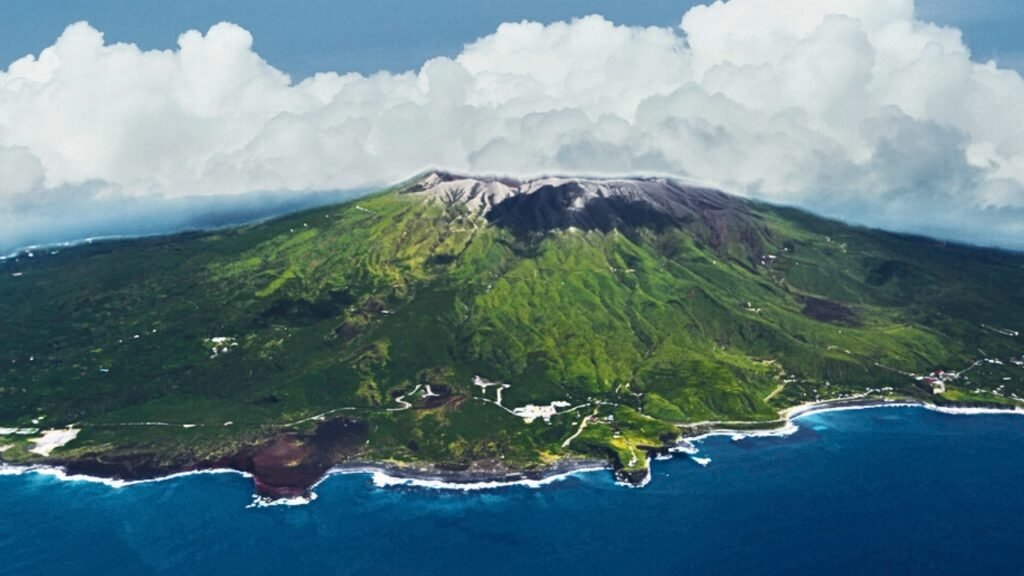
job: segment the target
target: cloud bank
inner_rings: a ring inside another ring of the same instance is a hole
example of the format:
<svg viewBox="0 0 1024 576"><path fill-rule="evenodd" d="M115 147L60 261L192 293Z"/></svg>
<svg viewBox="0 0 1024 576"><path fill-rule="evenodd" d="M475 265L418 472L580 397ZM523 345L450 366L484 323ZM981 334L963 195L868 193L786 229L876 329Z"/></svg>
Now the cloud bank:
<svg viewBox="0 0 1024 576"><path fill-rule="evenodd" d="M708 182L731 192L801 206L856 222L955 239L1024 249L1024 81L1018 73L973 60L958 31L917 20L912 0L733 0L690 9L677 29L620 27L598 16L547 25L527 22L503 24L492 34L465 46L457 57L429 59L417 72L371 74L324 72L295 83L253 51L251 34L229 22L180 35L176 50L142 51L133 45L105 43L102 33L86 23L71 24L50 48L13 62L0 77L0 246L61 238L91 228L88 206L103 206L103 226L117 228L118 206L125 206L124 219L155 218L169 206L206 206L195 198L248 198L254 192L300 195L314 191L362 188L395 182L427 167L528 176L543 173L666 173Z"/></svg>

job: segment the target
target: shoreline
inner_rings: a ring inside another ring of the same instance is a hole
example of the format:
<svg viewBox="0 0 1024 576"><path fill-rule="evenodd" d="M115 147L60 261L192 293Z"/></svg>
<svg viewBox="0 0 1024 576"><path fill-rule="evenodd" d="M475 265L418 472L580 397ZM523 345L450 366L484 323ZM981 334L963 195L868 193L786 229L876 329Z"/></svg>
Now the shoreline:
<svg viewBox="0 0 1024 576"><path fill-rule="evenodd" d="M355 462L342 464L331 468L311 489L315 488L332 476L337 475L368 474L376 487L384 488L402 486L461 491L471 491L486 490L518 486L537 488L563 480L577 474L611 470L612 468L607 461L593 459L573 459L560 461L536 470L508 473L502 476L480 471L472 472L450 472L413 469L403 466L369 462Z"/></svg>
<svg viewBox="0 0 1024 576"><path fill-rule="evenodd" d="M539 469L520 472L511 472L501 476L485 472L455 472L414 470L409 467L383 463L363 462L344 463L332 467L315 483L307 489L305 495L274 497L253 493L253 502L247 507L290 506L307 504L318 498L315 489L333 476L366 475L376 488L412 487L438 490L470 492L515 487L540 488L580 474L614 470L608 462L595 459L572 459L560 461ZM152 478L132 480L68 473L63 466L42 464L30 465L13 465L0 462L0 477L33 474L49 477L62 482L79 482L99 484L115 489L147 484L152 484L198 475L231 474L255 480L253 473L231 468L212 468L182 471Z"/></svg>
<svg viewBox="0 0 1024 576"><path fill-rule="evenodd" d="M729 436L735 439L754 437L781 437L790 435L800 430L796 420L812 415L833 412L872 409L893 408L918 408L948 415L1017 415L1024 416L1024 408L999 408L956 406L941 406L912 398L898 398L884 399L864 397L856 397L833 400L825 400L805 403L781 410L778 426L759 429L755 428L714 428L689 436L684 435L678 444L697 442L713 436ZM677 448L677 452L686 452Z"/></svg>
<svg viewBox="0 0 1024 576"><path fill-rule="evenodd" d="M367 474L374 486L380 488L406 487L467 492L516 487L540 488L580 474L613 471L617 485L627 485L620 481L615 466L607 460L580 458L569 458L532 470L498 472L493 470L446 471L392 463L364 461L351 461L332 466L302 494L271 496L255 493L251 507L304 505L316 499L315 489L333 475ZM714 436L729 436L735 441L747 438L790 436L800 429L796 421L808 416L831 412L888 408L918 408L953 416L984 415L1024 415L1023 408L944 407L909 398L895 399L847 398L806 403L781 410L778 426L763 429L715 428L689 435L684 434L674 445L652 450L644 481L638 484L627 484L632 488L639 488L650 482L653 461L672 458L676 454L682 453L701 466L707 466L710 459L698 457L699 449L695 444ZM39 464L19 465L0 462L0 476L20 475L33 473L51 477L63 482L86 482L100 484L116 489L145 484L162 482L194 475L217 474L236 474L259 483L259 479L251 472L229 467L216 467L178 471L152 478L126 479L67 472L66 466L55 464Z"/></svg>

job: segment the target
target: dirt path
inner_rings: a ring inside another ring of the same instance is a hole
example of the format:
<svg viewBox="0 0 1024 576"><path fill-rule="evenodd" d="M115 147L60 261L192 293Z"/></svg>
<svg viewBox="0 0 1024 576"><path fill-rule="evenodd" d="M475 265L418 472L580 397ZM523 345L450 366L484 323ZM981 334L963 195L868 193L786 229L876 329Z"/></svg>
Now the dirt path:
<svg viewBox="0 0 1024 576"><path fill-rule="evenodd" d="M580 436L587 426L591 418L595 417L597 413L597 408L595 408L594 412L590 415L585 416L581 422L580 425L575 433L569 437L562 443L562 447L565 448L569 446L573 440Z"/></svg>
<svg viewBox="0 0 1024 576"><path fill-rule="evenodd" d="M785 382L777 386L771 393L764 398L764 403L769 401L783 390L785 386Z"/></svg>

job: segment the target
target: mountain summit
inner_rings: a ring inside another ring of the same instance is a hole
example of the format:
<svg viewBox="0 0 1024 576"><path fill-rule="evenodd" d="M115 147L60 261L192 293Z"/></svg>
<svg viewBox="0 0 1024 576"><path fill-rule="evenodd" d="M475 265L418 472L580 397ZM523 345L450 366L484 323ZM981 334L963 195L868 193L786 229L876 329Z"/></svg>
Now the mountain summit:
<svg viewBox="0 0 1024 576"><path fill-rule="evenodd" d="M663 178L505 178L462 176L436 171L359 200L230 230L96 244L0 261L0 349L8 356L0 369L0 418L2 458L15 463L48 463L103 476L150 477L178 470L227 466L253 473L260 493L275 496L301 494L333 465L387 465L394 472L462 480L539 474L598 459L612 464L623 481L641 482L648 472L648 455L675 445L681 437L720 426L770 428L784 424L787 409L810 402L914 401L947 405L1018 407L1024 397L1020 334L1024 326L1024 256L858 228Z"/></svg>
<svg viewBox="0 0 1024 576"><path fill-rule="evenodd" d="M636 231L643 229L687 228L696 233L700 239L716 249L732 241L745 246L753 259L760 258L769 229L761 223L751 202L713 189L688 185L678 180L657 177L629 178L544 177L526 180L495 177L474 177L434 171L414 180L401 193L424 197L445 207L483 218L492 225L509 230L518 235L561 230L602 231Z"/></svg>
<svg viewBox="0 0 1024 576"><path fill-rule="evenodd" d="M539 232L556 229L600 230L606 232L619 228L682 226L699 219L707 224L750 212L748 202L712 189L690 186L669 178L592 178L546 177L527 180L518 180L507 178L461 176L443 172L431 172L416 181L402 192L409 194L422 194L448 206L464 206L471 213L482 216L496 225L519 231Z"/></svg>

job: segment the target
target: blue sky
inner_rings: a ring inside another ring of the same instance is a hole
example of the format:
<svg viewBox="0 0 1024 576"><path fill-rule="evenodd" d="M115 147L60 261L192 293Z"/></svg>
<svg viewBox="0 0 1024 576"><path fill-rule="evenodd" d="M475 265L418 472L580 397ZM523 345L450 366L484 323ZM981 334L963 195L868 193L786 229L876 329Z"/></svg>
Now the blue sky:
<svg viewBox="0 0 1024 576"><path fill-rule="evenodd" d="M1024 0L752 0L703 5L696 0L445 0L305 1L259 0L0 0L0 233L0 253L13 247L100 235L156 232L209 223L219 214L261 214L394 183L433 166L460 172L528 177L543 174L665 174L867 225L977 243L1024 249L1024 128L1018 121L1024 106Z"/></svg>
<svg viewBox="0 0 1024 576"><path fill-rule="evenodd" d="M686 9L701 2L694 0L520 0L513 1L447 0L302 1L266 0L3 0L0 11L0 61L5 66L16 58L45 49L70 23L84 19L106 34L107 42L132 42L143 48L173 48L180 32L191 28L203 30L220 21L234 22L249 30L255 38L254 49L273 65L298 79L321 70L368 72L384 69L398 71L418 68L430 56L454 56L465 43L492 32L501 22L527 20L550 22L597 13L618 24L676 26ZM960 28L977 59L997 58L1004 66L1024 71L1024 0L916 0L919 18Z"/></svg>

